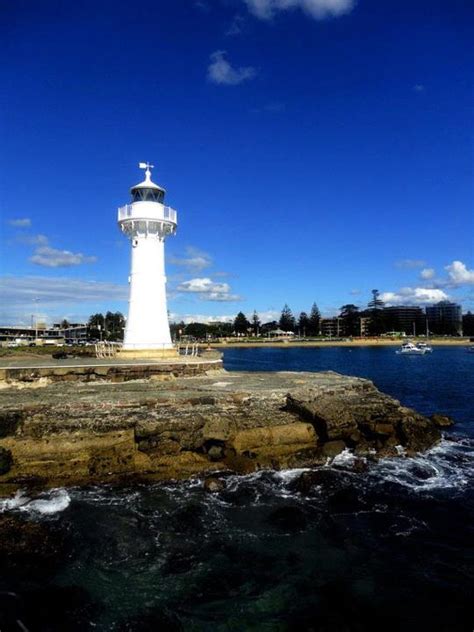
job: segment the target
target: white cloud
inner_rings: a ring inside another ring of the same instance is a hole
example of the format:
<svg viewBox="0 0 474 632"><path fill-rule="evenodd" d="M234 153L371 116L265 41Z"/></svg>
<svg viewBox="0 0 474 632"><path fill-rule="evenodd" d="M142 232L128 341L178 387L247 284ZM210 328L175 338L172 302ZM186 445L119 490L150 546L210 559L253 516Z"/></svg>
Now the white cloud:
<svg viewBox="0 0 474 632"><path fill-rule="evenodd" d="M16 241L23 244L39 246L45 246L49 244L49 240L46 236L41 234L33 235L21 235L21 234L17 236Z"/></svg>
<svg viewBox="0 0 474 632"><path fill-rule="evenodd" d="M185 255L181 257L170 256L169 262L174 265L186 267L191 270L200 271L212 265L212 259L210 255L193 247L190 246L185 249Z"/></svg>
<svg viewBox="0 0 474 632"><path fill-rule="evenodd" d="M234 36L238 35L242 33L242 28L245 21L244 17L240 14L236 14L233 18L231 23L228 29L225 33L226 36Z"/></svg>
<svg viewBox="0 0 474 632"><path fill-rule="evenodd" d="M177 288L177 292L193 293L198 295L201 300L214 301L236 301L241 300L239 296L231 294L231 289L228 283L218 283L214 282L209 278L197 278L191 279L180 284Z"/></svg>
<svg viewBox="0 0 474 632"><path fill-rule="evenodd" d="M441 289L429 288L416 288L406 287L401 289L397 292L387 292L381 293L380 298L388 305L420 305L436 303L442 300L448 300L449 296Z"/></svg>
<svg viewBox="0 0 474 632"><path fill-rule="evenodd" d="M20 276L6 275L0 278L0 293L2 297L0 312L0 321L5 324L25 322L30 322L31 314L40 312L55 313L56 316L63 315L65 311L73 311L87 317L87 307L84 313L84 303L97 304L99 308L105 310L109 308L111 302L126 301L128 294L128 286L113 283L92 281L62 277Z"/></svg>
<svg viewBox="0 0 474 632"><path fill-rule="evenodd" d="M278 321L281 315L281 311L273 310L269 309L271 310L259 311L257 309L257 313L261 322L261 323L265 323L273 321ZM247 314L247 319L251 320L253 314L253 310L252 312Z"/></svg>
<svg viewBox="0 0 474 632"><path fill-rule="evenodd" d="M355 0L244 0L250 12L258 18L267 20L270 19L280 12L295 9L300 9L315 19L322 19L339 16L350 12L353 8L355 4Z"/></svg>
<svg viewBox="0 0 474 632"><path fill-rule="evenodd" d="M76 253L66 250L61 250L45 245L37 248L34 253L29 259L29 261L37 265L56 268L57 267L67 267L85 264L89 263L93 263L97 261L97 257L93 256L87 256L81 253Z"/></svg>
<svg viewBox="0 0 474 632"><path fill-rule="evenodd" d="M434 278L435 274L435 270L432 268L423 268L420 273L420 277L425 280L428 280Z"/></svg>
<svg viewBox="0 0 474 632"><path fill-rule="evenodd" d="M401 268L413 269L414 268L422 267L426 266L426 261L417 259L403 259L396 262L395 263L396 267Z"/></svg>
<svg viewBox="0 0 474 632"><path fill-rule="evenodd" d="M211 62L208 67L208 80L219 85L237 85L245 81L253 79L257 73L255 67L239 67L235 68L229 63L225 57L227 51L219 50L211 54L210 58Z"/></svg>
<svg viewBox="0 0 474 632"><path fill-rule="evenodd" d="M413 89L414 91L419 93L424 92L425 88L426 87L422 84L415 84L413 87Z"/></svg>
<svg viewBox="0 0 474 632"><path fill-rule="evenodd" d="M10 225L16 228L29 228L31 225L31 219L29 218L20 218L16 219L13 219L8 221L9 225Z"/></svg>
<svg viewBox="0 0 474 632"><path fill-rule="evenodd" d="M184 314L170 313L170 321L176 323L183 322L187 324L195 322L202 323L229 322L233 322L235 318L236 314L230 315L213 316L201 314Z"/></svg>
<svg viewBox="0 0 474 632"><path fill-rule="evenodd" d="M170 321L177 323L182 321L186 324L193 322L205 323L222 322L233 322L236 316L236 313L223 315L206 315L197 313L191 314L170 313ZM261 311L257 311L259 318L262 323L271 322L280 318L280 312L273 310ZM253 310L245 315L250 321L253 315L253 314Z"/></svg>
<svg viewBox="0 0 474 632"><path fill-rule="evenodd" d="M451 285L457 286L467 284L474 284L474 269L468 269L466 265L462 261L455 260L450 264L444 267L448 273L449 281Z"/></svg>

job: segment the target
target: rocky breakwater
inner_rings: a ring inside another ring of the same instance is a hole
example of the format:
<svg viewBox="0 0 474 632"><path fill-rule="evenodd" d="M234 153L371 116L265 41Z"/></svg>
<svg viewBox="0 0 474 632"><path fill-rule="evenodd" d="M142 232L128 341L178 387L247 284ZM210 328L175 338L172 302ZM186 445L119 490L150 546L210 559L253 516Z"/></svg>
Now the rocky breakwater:
<svg viewBox="0 0 474 632"><path fill-rule="evenodd" d="M440 428L451 422L440 414L427 418L379 391L370 381L329 372L317 373L230 373L222 371L207 376L180 378L167 382L144 380L121 383L76 383L51 384L41 388L4 388L0 393L0 494L5 495L20 487L31 486L41 487L134 479L145 480L181 478L223 470L246 473L263 468L282 468L319 465L349 447L358 455L373 458L418 452L433 446L441 437Z"/></svg>

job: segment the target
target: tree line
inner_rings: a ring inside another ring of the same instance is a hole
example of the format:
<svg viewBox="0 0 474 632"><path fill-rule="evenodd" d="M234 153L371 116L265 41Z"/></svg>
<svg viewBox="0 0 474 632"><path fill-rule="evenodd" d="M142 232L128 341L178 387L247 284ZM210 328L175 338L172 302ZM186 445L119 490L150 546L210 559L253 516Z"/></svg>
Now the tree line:
<svg viewBox="0 0 474 632"><path fill-rule="evenodd" d="M89 340L90 339L113 341L122 341L124 336L125 322L125 316L120 312L113 313L109 311L104 315L101 313L97 313L90 316L87 323Z"/></svg>
<svg viewBox="0 0 474 632"><path fill-rule="evenodd" d="M308 312L304 311L295 316L288 304L284 305L278 320L262 323L258 313L255 310L249 320L241 310L231 322L202 323L194 322L186 324L182 321L170 324L172 337L177 340L183 336L190 336L198 339L228 337L235 335L255 336L265 336L275 331L291 332L302 337L315 337L321 335L321 313L315 301ZM367 303L367 308L363 309L354 304L346 304L340 307L338 318L340 335L350 337L361 336L361 318L366 319L365 333L369 335L378 335L397 330L398 322L392 314L384 310L385 305L381 299L378 290L373 290L371 300ZM100 313L91 315L88 321L89 338L100 340L119 341L123 340L125 325L125 319L122 313L108 311L105 315ZM474 314L469 312L463 316L464 335L474 336ZM418 333L422 333L424 322L416 323ZM448 331L431 331L436 334L452 333Z"/></svg>

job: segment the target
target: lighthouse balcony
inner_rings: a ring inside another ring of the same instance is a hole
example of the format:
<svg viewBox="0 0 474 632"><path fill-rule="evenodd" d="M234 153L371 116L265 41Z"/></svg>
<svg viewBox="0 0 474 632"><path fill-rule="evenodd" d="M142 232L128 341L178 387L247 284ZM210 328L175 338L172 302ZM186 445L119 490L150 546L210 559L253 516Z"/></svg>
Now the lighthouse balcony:
<svg viewBox="0 0 474 632"><path fill-rule="evenodd" d="M120 222L128 220L147 220L167 222L175 224L177 223L177 211L170 207L155 203L139 202L141 203L130 204L123 206L118 209L118 221Z"/></svg>

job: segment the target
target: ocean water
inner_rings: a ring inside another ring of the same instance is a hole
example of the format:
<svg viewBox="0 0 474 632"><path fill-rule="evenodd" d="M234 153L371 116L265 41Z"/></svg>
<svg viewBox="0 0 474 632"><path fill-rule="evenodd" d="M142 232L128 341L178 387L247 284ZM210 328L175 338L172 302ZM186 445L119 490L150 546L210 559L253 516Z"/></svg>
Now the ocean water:
<svg viewBox="0 0 474 632"><path fill-rule="evenodd" d="M226 476L226 490L214 496L204 492L201 480L125 487L100 486L85 489L53 490L33 499L22 493L0 505L5 515L22 517L50 534L43 547L23 560L6 561L0 572L0 630L20 629L17 620L28 630L65 630L318 631L322 632L416 630L471 631L474 626L472 599L474 584L474 356L461 349L437 348L431 356L399 357L390 349L230 349L225 352L225 367L234 370L334 370L373 379L381 389L426 413L444 412L453 416L457 424L436 448L415 458L388 459L372 465L361 475L350 471L351 454L346 452L326 467L315 485L303 487L298 483L304 471L259 472L249 476Z"/></svg>

